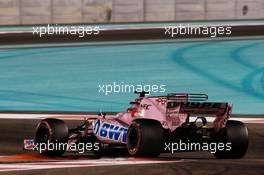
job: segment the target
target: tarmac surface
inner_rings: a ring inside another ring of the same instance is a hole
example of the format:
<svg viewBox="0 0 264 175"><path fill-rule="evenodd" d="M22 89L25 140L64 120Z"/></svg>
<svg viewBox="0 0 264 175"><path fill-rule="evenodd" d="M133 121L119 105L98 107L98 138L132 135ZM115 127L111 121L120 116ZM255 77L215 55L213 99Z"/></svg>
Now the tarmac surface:
<svg viewBox="0 0 264 175"><path fill-rule="evenodd" d="M209 174L213 175L224 174L264 174L264 154L262 150L264 143L263 124L249 123L247 125L249 132L249 147L246 156L242 159L222 159L222 160L214 158L209 152L195 152L168 154L161 154L159 158L133 158L125 156L109 157L96 158L91 155L87 155L67 154L62 157L50 158L38 155L37 153L23 151L23 139L33 137L36 125L39 120L35 119L0 119L0 149L0 174L46 174L74 174L78 175L87 174L123 174L175 174L179 175L192 174ZM67 124L71 127L77 126L81 121L66 120Z"/></svg>

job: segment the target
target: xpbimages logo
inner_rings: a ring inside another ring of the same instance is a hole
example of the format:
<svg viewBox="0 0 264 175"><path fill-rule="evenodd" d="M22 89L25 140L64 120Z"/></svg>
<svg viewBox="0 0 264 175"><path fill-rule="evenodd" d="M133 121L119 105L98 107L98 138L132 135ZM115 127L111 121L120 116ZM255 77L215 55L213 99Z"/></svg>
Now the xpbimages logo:
<svg viewBox="0 0 264 175"><path fill-rule="evenodd" d="M189 142L182 142L180 139L179 142L169 142L164 144L164 150L167 152L171 152L172 154L176 152L183 151L210 151L211 153L215 153L218 151L229 151L232 149L232 145L230 142L226 143L218 142L220 143L212 143L214 142L209 143L205 142L201 143Z"/></svg>
<svg viewBox="0 0 264 175"><path fill-rule="evenodd" d="M53 35L77 35L80 37L78 38L83 38L84 36L91 35L98 35L100 34L100 30L99 26L65 26L56 24L52 25L49 24L45 26L33 26L32 31L33 35L36 35L40 37L46 36L48 35L52 36Z"/></svg>
<svg viewBox="0 0 264 175"><path fill-rule="evenodd" d="M230 26L211 26L201 25L179 24L181 25L171 26L166 26L164 27L165 31L164 34L169 36L172 38L177 37L181 35L204 35L213 38L220 36L230 36L232 33L232 27Z"/></svg>
<svg viewBox="0 0 264 175"><path fill-rule="evenodd" d="M104 94L104 95L108 95L112 93L133 93L136 91L141 92L143 91L151 93L162 93L166 92L166 85L162 84L135 84L122 82L118 83L119 82L112 82L114 83L104 84L99 84L98 87L98 92Z"/></svg>
<svg viewBox="0 0 264 175"><path fill-rule="evenodd" d="M33 140L31 144L30 142L30 146L32 146L32 150L37 151L39 151L39 153L42 153L46 151L59 151L66 150L72 152L84 153L87 151L97 151L100 149L99 142L91 143L93 142L81 143L82 142L74 143L69 143L51 142L48 140L47 142L39 143L34 143Z"/></svg>

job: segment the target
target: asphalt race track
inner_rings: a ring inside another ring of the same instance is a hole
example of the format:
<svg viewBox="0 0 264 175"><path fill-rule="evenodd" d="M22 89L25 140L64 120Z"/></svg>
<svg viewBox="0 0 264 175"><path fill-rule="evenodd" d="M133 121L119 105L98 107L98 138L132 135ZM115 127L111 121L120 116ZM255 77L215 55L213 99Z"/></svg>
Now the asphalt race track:
<svg viewBox="0 0 264 175"><path fill-rule="evenodd" d="M248 123L249 134L250 142L248 152L243 159L236 160L230 159L223 160L215 159L210 153L202 152L177 153L173 155L167 154L163 154L158 158L133 158L125 156L95 158L93 155L85 155L67 154L60 158L50 158L38 155L37 153L26 152L22 150L24 138L28 138L34 135L34 131L36 124L39 120L35 119L0 119L0 174L70 174L74 174L78 175L85 174L123 174L175 174L179 175L186 174L209 174L213 175L224 174L264 174L264 154L262 150L263 149L264 141L263 116L258 116L259 122ZM82 121L78 120L65 120L71 128L72 127L76 126Z"/></svg>

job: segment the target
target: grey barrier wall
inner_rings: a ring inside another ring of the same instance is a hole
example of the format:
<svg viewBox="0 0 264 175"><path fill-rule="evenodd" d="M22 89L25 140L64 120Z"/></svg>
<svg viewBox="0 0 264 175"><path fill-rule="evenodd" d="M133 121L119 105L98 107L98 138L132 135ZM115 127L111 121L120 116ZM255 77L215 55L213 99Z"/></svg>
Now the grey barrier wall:
<svg viewBox="0 0 264 175"><path fill-rule="evenodd" d="M264 19L264 0L0 0L0 25L40 24L55 23L80 23L103 22L133 22L156 21L177 21L192 20L241 19Z"/></svg>
<svg viewBox="0 0 264 175"><path fill-rule="evenodd" d="M127 0L113 0L112 9L112 21L117 22L121 21L125 22L130 21L169 21L174 20L178 21L191 20L197 20L236 19L264 19L264 0L133 0L135 1Z"/></svg>

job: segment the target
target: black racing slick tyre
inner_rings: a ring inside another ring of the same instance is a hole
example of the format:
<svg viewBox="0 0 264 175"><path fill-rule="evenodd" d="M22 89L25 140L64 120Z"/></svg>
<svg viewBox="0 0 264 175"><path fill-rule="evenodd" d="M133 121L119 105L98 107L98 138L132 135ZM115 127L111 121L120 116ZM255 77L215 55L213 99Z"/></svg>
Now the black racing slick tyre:
<svg viewBox="0 0 264 175"><path fill-rule="evenodd" d="M127 134L127 146L128 152L131 156L138 157L155 157L159 155L162 151L162 150L164 143L164 132L161 124L157 121L149 119L138 119L140 120L136 120L129 126Z"/></svg>
<svg viewBox="0 0 264 175"><path fill-rule="evenodd" d="M229 143L231 143L231 149L227 150L219 151L219 150L213 155L217 158L224 159L237 159L241 158L246 154L248 146L248 132L247 128L244 123L243 123L239 121L230 120L226 122L226 127L220 130L217 137L218 142L222 142L226 144Z"/></svg>
<svg viewBox="0 0 264 175"><path fill-rule="evenodd" d="M68 128L64 121L57 119L50 118L40 121L39 123L36 130L35 139L35 144L38 144L38 150L42 155L49 156L60 156L66 151L68 142L69 132Z"/></svg>

